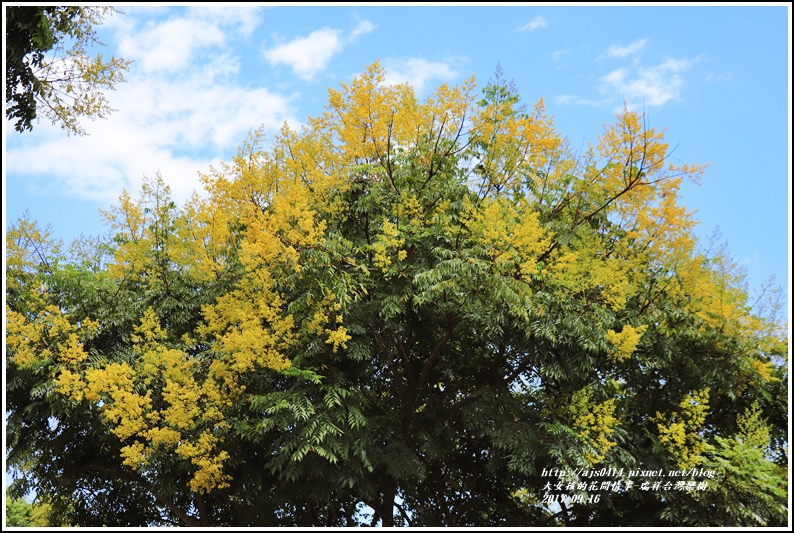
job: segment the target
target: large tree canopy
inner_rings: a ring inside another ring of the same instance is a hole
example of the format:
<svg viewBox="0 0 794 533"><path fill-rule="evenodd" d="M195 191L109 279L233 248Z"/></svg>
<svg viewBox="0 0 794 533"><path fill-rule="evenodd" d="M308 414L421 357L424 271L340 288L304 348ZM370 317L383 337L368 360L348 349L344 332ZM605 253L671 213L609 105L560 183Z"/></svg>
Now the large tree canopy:
<svg viewBox="0 0 794 533"><path fill-rule="evenodd" d="M33 120L42 115L69 132L82 135L86 133L79 122L81 118L105 117L112 111L102 89L113 89L118 82L123 81L123 73L131 62L113 57L106 62L99 53L93 59L87 55L90 44L100 44L95 29L107 14L118 10L110 6L94 7L70 6L4 6L6 38L6 117L15 121L16 131L31 130Z"/></svg>
<svg viewBox="0 0 794 533"><path fill-rule="evenodd" d="M28 218L7 228L7 330L8 463L18 470L15 495L33 488L57 521L77 525L148 525L235 526L401 524L416 526L649 525L779 525L787 521L787 329L761 301L751 302L741 272L723 248L699 246L692 234L694 219L677 201L682 179L698 179L703 167L674 162L661 134L628 109L584 153L573 153L539 103L528 111L499 73L477 97L473 79L458 87L442 86L422 102L408 85L387 85L377 63L350 84L329 92L328 110L296 132L285 127L269 144L255 131L232 162L203 176L206 194L177 207L162 177L148 180L138 200L125 193L106 213L112 236L77 240L68 252ZM685 484L645 489L641 483L659 481ZM568 473L561 486L548 472ZM646 477L651 470L683 477Z"/></svg>

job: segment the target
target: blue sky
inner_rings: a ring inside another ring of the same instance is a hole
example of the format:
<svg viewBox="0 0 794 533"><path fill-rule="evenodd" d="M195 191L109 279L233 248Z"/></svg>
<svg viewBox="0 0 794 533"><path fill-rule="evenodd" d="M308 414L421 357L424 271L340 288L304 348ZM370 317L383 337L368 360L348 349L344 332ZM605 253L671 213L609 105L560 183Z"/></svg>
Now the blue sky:
<svg viewBox="0 0 794 533"><path fill-rule="evenodd" d="M645 108L651 128L666 128L666 136L679 162L711 163L699 186L685 185L682 191L684 205L697 210L698 234L706 236L719 227L738 261L746 266L753 287L774 274L782 287L790 287L791 138L790 5L779 3L762 6L690 6L626 7L522 4L434 6L294 5L260 7L223 5L170 7L160 5L124 7L100 28L104 54L134 60L125 82L107 96L116 111L108 119L82 123L89 136L71 137L42 119L30 133L19 134L5 121L4 196L6 226L25 211L67 242L77 235L104 233L99 208L107 208L125 188L135 196L144 177L160 172L180 201L200 186L197 174L231 158L249 131L262 125L273 135L286 121L293 127L323 112L328 88L337 88L378 59L387 70L389 82L412 82L421 98L442 83L457 84L474 75L482 87L500 64L507 79L513 79L526 105L543 98L556 127L576 147L593 143L626 101L634 110Z"/></svg>

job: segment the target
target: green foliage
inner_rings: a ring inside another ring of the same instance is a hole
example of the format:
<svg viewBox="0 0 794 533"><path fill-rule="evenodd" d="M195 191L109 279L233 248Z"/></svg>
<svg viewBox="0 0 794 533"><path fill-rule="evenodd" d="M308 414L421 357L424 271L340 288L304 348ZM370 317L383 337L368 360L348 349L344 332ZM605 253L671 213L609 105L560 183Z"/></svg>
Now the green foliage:
<svg viewBox="0 0 794 533"><path fill-rule="evenodd" d="M752 309L739 271L723 249L699 250L692 235L693 219L675 202L682 177L698 178L702 167L669 164L662 134L643 128L641 118L627 110L582 157L572 153L538 103L530 113L500 74L475 99L473 80L418 102L409 86L387 86L377 63L349 86L330 92L327 112L296 133L285 128L269 145L254 131L234 160L203 177L207 194L177 207L162 177L147 180L137 201L126 193L105 214L111 231L107 237L83 238L64 251L28 218L7 229L7 333L8 462L22 473L17 485L47 497L54 518L75 525L300 526L563 526L779 525L785 521L787 447L786 330L775 318ZM713 472L711 484L699 491L629 489L601 492L599 504L549 502L543 469L679 470L685 466Z"/></svg>
<svg viewBox="0 0 794 533"><path fill-rule="evenodd" d="M87 55L88 46L98 42L95 28L108 13L117 12L114 7L46 6L4 6L6 27L6 117L13 120L17 131L31 130L33 121L40 114L69 132L84 136L85 132L79 123L80 118L105 117L112 111L102 90L112 89L123 80L123 71L128 69L129 61L113 57L106 62L99 53L94 59Z"/></svg>
<svg viewBox="0 0 794 533"><path fill-rule="evenodd" d="M12 497L7 486L6 493L5 515L6 517L5 523L6 527L46 527L51 525L49 522L49 505L38 503L31 504L23 498L16 498Z"/></svg>
<svg viewBox="0 0 794 533"><path fill-rule="evenodd" d="M783 457L770 449L769 426L761 417L760 407L757 401L737 417L739 429L737 436L727 438L714 436L715 443L707 452L703 467L715 473L710 490L694 493L688 498L675 499L677 506L671 505L660 514L669 523L684 522L694 526L707 526L713 524L731 524L742 527L785 526L787 519L787 503L788 487L786 466L775 462Z"/></svg>

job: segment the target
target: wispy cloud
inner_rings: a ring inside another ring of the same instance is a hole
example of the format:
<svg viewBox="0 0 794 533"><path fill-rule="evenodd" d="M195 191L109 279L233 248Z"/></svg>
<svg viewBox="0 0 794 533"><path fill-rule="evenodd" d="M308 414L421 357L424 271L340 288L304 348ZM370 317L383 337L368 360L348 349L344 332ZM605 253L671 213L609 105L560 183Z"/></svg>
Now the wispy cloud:
<svg viewBox="0 0 794 533"><path fill-rule="evenodd" d="M556 68L562 68L567 66L566 59L569 53L567 50L559 50L552 53L551 56Z"/></svg>
<svg viewBox="0 0 794 533"><path fill-rule="evenodd" d="M647 106L660 106L672 101L680 101L684 80L683 74L688 71L699 61L699 57L694 59L669 59L655 66L650 67L638 66L631 68L621 68L613 70L601 78L601 93L608 95L621 95L631 104L641 101Z"/></svg>
<svg viewBox="0 0 794 533"><path fill-rule="evenodd" d="M355 40L360 36L370 33L375 29L375 25L370 21L362 21L356 27L351 34L350 39L351 42Z"/></svg>
<svg viewBox="0 0 794 533"><path fill-rule="evenodd" d="M327 28L316 30L305 37L300 37L288 42L274 46L263 51L265 59L272 64L281 64L289 66L299 77L309 82L321 71L326 69L332 57L342 51L347 43L352 43L359 37L373 31L375 27L370 21L361 21L345 40L342 30Z"/></svg>
<svg viewBox="0 0 794 533"><path fill-rule="evenodd" d="M564 50L560 50L553 52L551 55L552 59L556 62L562 61L564 58L568 53L568 51Z"/></svg>
<svg viewBox="0 0 794 533"><path fill-rule="evenodd" d="M733 77L731 73L722 73L720 74L712 72L705 72L703 75L703 79L708 82L716 83L721 82L726 82L732 80Z"/></svg>
<svg viewBox="0 0 794 533"><path fill-rule="evenodd" d="M421 94L425 89L429 82L434 81L445 82L453 80L459 76L459 72L447 63L430 61L419 58L399 59L401 60L391 59L384 60L384 67L386 71L385 78L386 83L391 84L408 83L413 86L416 93Z"/></svg>
<svg viewBox="0 0 794 533"><path fill-rule="evenodd" d="M610 46L599 58L601 59L606 58L625 58L642 50L648 43L648 38L644 38L635 41L626 46L614 45Z"/></svg>
<svg viewBox="0 0 794 533"><path fill-rule="evenodd" d="M522 26L517 30L520 32L529 31L533 31L544 28L548 26L548 21L544 17L540 16L536 16L528 23Z"/></svg>
<svg viewBox="0 0 794 533"><path fill-rule="evenodd" d="M592 100L579 97L579 96L567 94L557 95L559 96L554 97L554 103L559 106L572 105L598 106L602 105L606 102L602 100Z"/></svg>

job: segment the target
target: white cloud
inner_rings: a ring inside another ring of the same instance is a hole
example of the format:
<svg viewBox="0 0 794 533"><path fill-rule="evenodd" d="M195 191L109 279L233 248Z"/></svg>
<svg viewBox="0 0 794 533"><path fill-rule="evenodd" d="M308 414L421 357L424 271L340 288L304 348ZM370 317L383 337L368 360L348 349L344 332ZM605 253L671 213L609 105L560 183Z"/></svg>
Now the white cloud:
<svg viewBox="0 0 794 533"><path fill-rule="evenodd" d="M690 59L669 59L656 66L650 67L637 66L632 70L625 68L616 69L601 78L601 92L605 94L619 94L630 103L636 103L640 101L647 106L660 106L672 101L680 101L682 88L684 84L683 74L690 69L700 58Z"/></svg>
<svg viewBox="0 0 794 533"><path fill-rule="evenodd" d="M648 44L648 39L644 38L635 41L626 46L614 45L610 46L608 49L600 58L624 58L640 51Z"/></svg>
<svg viewBox="0 0 794 533"><path fill-rule="evenodd" d="M316 74L325 69L334 55L339 53L344 49L345 45L353 42L361 36L371 32L376 28L371 21L361 21L345 40L342 30L327 28L316 30L305 37L300 37L288 42L274 46L263 51L265 59L272 64L282 64L291 67L296 75L307 81L313 80Z"/></svg>
<svg viewBox="0 0 794 533"><path fill-rule="evenodd" d="M106 95L115 111L107 120L82 121L89 137L68 137L59 129L44 121L38 122L33 131L7 146L7 173L19 178L46 175L48 192L91 199L104 207L116 200L124 187L135 195L144 175L152 176L159 171L172 188L175 199L181 201L202 188L196 174L223 160L229 160L248 132L262 125L273 133L286 122L294 126L298 124L293 115L293 97L262 87L242 85L238 78L239 63L226 44L241 31L242 22L229 15L225 22L219 18L214 22L199 17L192 9L182 15L137 28L128 21L113 28L121 33L119 55L136 60L123 83ZM197 56L199 48L208 53Z"/></svg>
<svg viewBox="0 0 794 533"><path fill-rule="evenodd" d="M527 31L534 31L538 29L544 28L548 26L548 22L543 16L537 16L528 23L520 27L518 31L522 32Z"/></svg>
<svg viewBox="0 0 794 533"><path fill-rule="evenodd" d="M202 188L196 174L199 169L207 170L212 160L175 154L173 151L148 141L143 130L99 127L92 136L77 139L73 137L67 138L60 132L56 132L48 140L11 151L10 163L7 167L8 175L46 175L48 193L57 192L65 197L74 196L93 201L104 208L108 205L116 202L123 189L136 196L144 176L153 176L159 171L171 187L175 200L183 201ZM51 155L47 158L41 158L40 153L44 150ZM42 130L53 127L40 124ZM22 167L21 161L30 161Z"/></svg>
<svg viewBox="0 0 794 533"><path fill-rule="evenodd" d="M355 40L360 36L370 33L375 29L375 25L370 21L362 21L356 27L351 34L350 39L351 42Z"/></svg>
<svg viewBox="0 0 794 533"><path fill-rule="evenodd" d="M325 68L332 57L343 49L341 30L326 29L313 31L309 36L296 39L285 44L279 45L264 51L264 56L271 64L284 64L290 66L300 78L311 81L317 73Z"/></svg>
<svg viewBox="0 0 794 533"><path fill-rule="evenodd" d="M261 12L261 7L254 5L237 5L219 4L203 5L190 7L189 12L190 16L215 23L224 26L234 26L235 30L235 36L249 37L262 21Z"/></svg>
<svg viewBox="0 0 794 533"><path fill-rule="evenodd" d="M263 124L267 130L275 131L285 122L297 124L290 112L291 102L289 98L262 88L244 88L227 79L213 81L210 75L202 84L200 71L195 77L177 81L144 77L130 80L111 95L113 104L118 110L108 119L84 124L90 135L86 137L67 137L48 123L39 122L31 135L37 135L36 141L20 149L8 149L7 168L9 175L48 175L53 181L49 187L61 189L64 194L88 198L104 205L115 201L123 188L136 192L144 175L152 176L159 170L171 187L177 200L182 201L201 188L196 174L223 159L227 160L249 131ZM41 158L40 153L47 153L49 157Z"/></svg>
<svg viewBox="0 0 794 533"><path fill-rule="evenodd" d="M148 71L161 71L165 70L174 71L182 69L191 63L194 52L200 48L220 46L224 44L224 34L218 26L207 21L192 19L181 18L168 20L160 24L148 27L142 32L128 34L121 39L119 46L119 54L124 58L133 60L139 68Z"/></svg>
<svg viewBox="0 0 794 533"><path fill-rule="evenodd" d="M163 20L148 23L142 28L136 28L136 17L143 13L152 16L152 8L138 7L127 9L123 17L115 16L111 27L117 31L119 43L119 55L125 58L134 60L137 68L152 72L165 70L176 71L189 67L197 58L198 52L204 49L226 48L229 41L227 34L233 40L249 36L261 21L260 8L244 6L198 6L188 8L182 16L172 16ZM158 8L153 12L160 13L163 8ZM169 11L162 12L167 16Z"/></svg>
<svg viewBox="0 0 794 533"><path fill-rule="evenodd" d="M458 77L459 73L446 63L429 61L418 58L410 58L401 60L384 60L385 76L386 83L391 84L407 83L414 87L415 92L419 94L423 92L430 81L436 80L442 82L450 81Z"/></svg>
<svg viewBox="0 0 794 533"><path fill-rule="evenodd" d="M8 174L20 179L40 180L47 193L88 199L104 207L116 201L123 188L136 195L144 176L152 176L159 171L171 187L176 200L182 201L201 188L197 173L230 158L248 133L263 124L267 132L276 132L286 121L293 129L300 124L295 117L296 96L260 86L243 85L239 79L240 61L231 46L242 37L248 36L260 22L259 11L223 8L155 9L156 19L143 24L139 14L153 15L150 8L125 8L125 15L104 28L115 36L103 39L111 46L118 42L117 55L134 60L133 66L117 89L107 94L111 106L117 110L107 120L83 121L88 137L66 137L61 130L45 121L37 122L33 132L17 138L7 146L5 162ZM273 60L285 62L306 78L312 76L348 43L374 30L372 22L362 20L345 37L341 31L322 30L269 51Z"/></svg>

